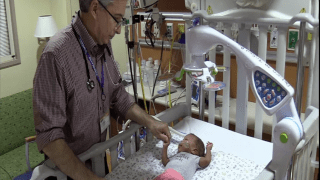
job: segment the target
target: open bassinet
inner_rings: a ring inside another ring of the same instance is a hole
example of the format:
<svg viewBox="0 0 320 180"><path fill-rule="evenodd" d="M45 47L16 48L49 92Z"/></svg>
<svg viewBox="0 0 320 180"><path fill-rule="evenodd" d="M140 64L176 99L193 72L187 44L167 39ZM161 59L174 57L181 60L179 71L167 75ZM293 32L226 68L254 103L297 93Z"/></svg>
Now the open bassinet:
<svg viewBox="0 0 320 180"><path fill-rule="evenodd" d="M195 134L205 142L209 141L214 144L212 151L212 161L209 166L204 169L199 169L194 176L193 179L225 179L232 180L245 179L247 180L256 178L272 159L272 143L245 136L235 132L227 130L221 127L186 116L184 119L174 126L174 129L186 134L191 133ZM164 171L164 167L161 161L162 153L162 141L154 139L146 144L137 152L134 155L118 165L112 172L105 177L108 179L120 179L124 180L137 179L153 179ZM177 146L183 137L172 132L172 138L171 143L168 148L168 156L169 158L177 153Z"/></svg>
<svg viewBox="0 0 320 180"><path fill-rule="evenodd" d="M274 173L268 167L272 159L273 150L272 143L246 136L190 117L187 108L187 104L182 103L155 116L165 122L169 123L173 122L177 125L173 127L181 133L193 133L200 137L204 142L211 141L214 145L212 151L212 160L210 164L207 168L198 170L193 179L245 179L270 180L275 178ZM92 168L95 173L100 176L105 176L104 167L104 158L106 149L110 149L111 155L111 162L112 172L105 177L109 179L152 179L163 172L164 168L160 160L161 159L162 143L158 140L152 138L152 134L148 131L147 138L147 143L138 151L131 155L131 138L133 134L140 135L139 129L141 126L133 122L129 129L105 142L96 144L84 153L78 156L81 161L92 160ZM309 142L316 135L319 122L318 118L319 114L318 109L311 107L308 110L308 116L304 122L304 126L307 137L297 148L295 152L298 152L306 146ZM40 180L53 175L59 179L66 179L66 175L64 174L48 160L44 164L39 166L34 169L32 179ZM172 156L177 150L176 146L183 137L172 133L172 142L168 150L168 157ZM124 147L124 155L126 159L123 163L119 161L117 151L118 143L123 141ZM179 118L184 118L184 120L179 122Z"/></svg>

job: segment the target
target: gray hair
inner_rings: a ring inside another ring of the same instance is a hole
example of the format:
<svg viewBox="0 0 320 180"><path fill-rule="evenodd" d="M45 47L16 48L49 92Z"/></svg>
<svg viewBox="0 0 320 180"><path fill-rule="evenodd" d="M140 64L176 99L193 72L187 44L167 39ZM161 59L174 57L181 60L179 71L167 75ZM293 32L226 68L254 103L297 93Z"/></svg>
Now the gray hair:
<svg viewBox="0 0 320 180"><path fill-rule="evenodd" d="M81 12L88 12L89 10L90 5L92 1L93 0L79 0L80 8ZM111 4L111 2L112 4L114 0L98 0L101 1L104 6L107 6Z"/></svg>

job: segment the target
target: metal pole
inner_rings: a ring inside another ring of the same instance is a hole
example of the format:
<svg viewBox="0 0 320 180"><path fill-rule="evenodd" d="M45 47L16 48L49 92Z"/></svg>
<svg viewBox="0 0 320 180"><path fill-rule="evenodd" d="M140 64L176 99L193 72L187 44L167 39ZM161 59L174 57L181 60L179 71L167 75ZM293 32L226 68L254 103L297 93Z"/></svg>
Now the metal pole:
<svg viewBox="0 0 320 180"><path fill-rule="evenodd" d="M188 109L187 108L188 114L190 117L192 114L191 93L191 79L189 75L186 75L186 101ZM189 49L187 48L189 43L193 43L192 42L188 42L188 40L186 37L185 48L185 63L190 63L191 61L191 56L189 52ZM186 20L185 23L185 32L187 32L188 28L192 25L190 20Z"/></svg>
<svg viewBox="0 0 320 180"><path fill-rule="evenodd" d="M202 25L203 25L203 17L200 17L200 21L199 24ZM200 10L202 10L201 4L202 6L201 1L202 0L200 0L199 9Z"/></svg>
<svg viewBox="0 0 320 180"><path fill-rule="evenodd" d="M204 116L205 104L205 97L203 87L204 82L203 84L200 80L199 82L199 94L200 92L199 97L199 118L200 120L204 120Z"/></svg>
<svg viewBox="0 0 320 180"><path fill-rule="evenodd" d="M136 102L138 102L137 84L136 79L136 65L135 50L133 46L133 50L132 48L131 52L133 63L133 70L134 70L133 74L134 74L133 80L132 84L133 83L134 92L135 94ZM132 40L135 44L135 23L132 23ZM134 15L134 0L132 0L131 2L131 6L132 18Z"/></svg>
<svg viewBox="0 0 320 180"><path fill-rule="evenodd" d="M304 45L305 39L306 33L305 35L306 22L302 22L300 23L299 38L299 46L297 64L297 81L296 85L295 102L295 106L296 106L299 117L300 117L301 113L301 103L303 91L304 77L304 71L305 69L303 65L303 61Z"/></svg>
<svg viewBox="0 0 320 180"><path fill-rule="evenodd" d="M132 68L131 57L131 48L129 46L129 40L130 42L129 35L129 28L127 25L125 28L125 37L128 48L128 56L129 60L128 58L129 63L130 71L131 72L132 72ZM137 93L135 93L136 88L135 90L134 86L135 88L135 84L133 83L132 82L133 88L134 97L136 104L138 99L136 96L137 96ZM131 76L132 81L134 82L133 74L131 73Z"/></svg>

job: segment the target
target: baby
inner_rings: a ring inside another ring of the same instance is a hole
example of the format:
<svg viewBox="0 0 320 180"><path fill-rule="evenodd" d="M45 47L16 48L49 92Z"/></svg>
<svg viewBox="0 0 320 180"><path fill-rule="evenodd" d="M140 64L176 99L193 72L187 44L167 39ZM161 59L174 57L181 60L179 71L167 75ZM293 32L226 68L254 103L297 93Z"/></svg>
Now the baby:
<svg viewBox="0 0 320 180"><path fill-rule="evenodd" d="M167 156L167 150L170 143L164 143L163 145L162 162L165 167L166 171L157 177L155 180L173 179L176 180L191 180L193 176L198 168L205 168L210 164L211 160L211 151L213 144L208 141L206 148L206 154L204 154L205 150L204 144L201 139L191 133L184 137L183 141L179 144L178 149L178 153L169 159Z"/></svg>

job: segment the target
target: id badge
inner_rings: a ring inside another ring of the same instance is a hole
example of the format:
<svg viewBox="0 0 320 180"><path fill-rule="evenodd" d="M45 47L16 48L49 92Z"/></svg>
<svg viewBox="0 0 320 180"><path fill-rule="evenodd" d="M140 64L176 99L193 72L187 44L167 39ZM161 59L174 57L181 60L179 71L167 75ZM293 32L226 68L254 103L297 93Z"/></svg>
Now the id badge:
<svg viewBox="0 0 320 180"><path fill-rule="evenodd" d="M109 110L100 120L100 126L101 134L107 129L110 124L110 115Z"/></svg>

